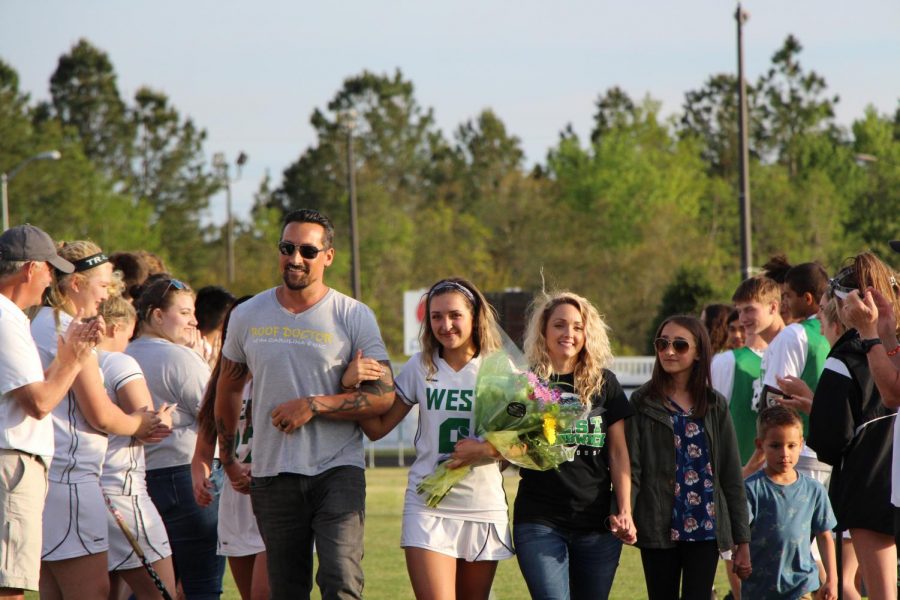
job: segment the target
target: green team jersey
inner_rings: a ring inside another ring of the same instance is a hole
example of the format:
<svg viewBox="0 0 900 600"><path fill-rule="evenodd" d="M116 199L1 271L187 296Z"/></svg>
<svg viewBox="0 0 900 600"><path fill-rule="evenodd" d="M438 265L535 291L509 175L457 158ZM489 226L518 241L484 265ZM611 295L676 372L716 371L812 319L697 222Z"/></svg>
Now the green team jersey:
<svg viewBox="0 0 900 600"><path fill-rule="evenodd" d="M754 382L759 378L762 357L748 347L742 347L731 351L734 356L734 374L729 406L737 438L741 463L745 465L755 450L757 412L752 409L753 389Z"/></svg>

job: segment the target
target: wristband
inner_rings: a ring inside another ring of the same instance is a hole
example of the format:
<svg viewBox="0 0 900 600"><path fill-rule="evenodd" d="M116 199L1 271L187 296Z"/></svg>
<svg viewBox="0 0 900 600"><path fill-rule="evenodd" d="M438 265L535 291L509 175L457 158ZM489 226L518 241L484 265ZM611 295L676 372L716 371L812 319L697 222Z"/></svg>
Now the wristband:
<svg viewBox="0 0 900 600"><path fill-rule="evenodd" d="M893 357L899 353L900 353L900 343L891 350L887 352L888 357Z"/></svg>

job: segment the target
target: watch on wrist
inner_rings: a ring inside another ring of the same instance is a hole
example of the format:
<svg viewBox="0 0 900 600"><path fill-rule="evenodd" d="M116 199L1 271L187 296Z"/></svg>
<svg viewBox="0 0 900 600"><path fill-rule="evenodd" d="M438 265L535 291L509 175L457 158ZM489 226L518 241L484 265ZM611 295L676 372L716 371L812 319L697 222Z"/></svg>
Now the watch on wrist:
<svg viewBox="0 0 900 600"><path fill-rule="evenodd" d="M873 347L877 345L882 344L881 338L873 338L871 339L867 339L861 340L862 347L866 355Z"/></svg>

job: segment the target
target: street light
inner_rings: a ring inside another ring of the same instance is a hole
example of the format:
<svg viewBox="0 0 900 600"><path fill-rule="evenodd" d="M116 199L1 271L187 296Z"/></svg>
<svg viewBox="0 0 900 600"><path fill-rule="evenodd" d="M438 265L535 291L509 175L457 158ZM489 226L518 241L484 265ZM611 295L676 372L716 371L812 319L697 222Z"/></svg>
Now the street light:
<svg viewBox="0 0 900 600"><path fill-rule="evenodd" d="M742 278L747 279L751 276L752 254L752 240L749 179L748 120L746 92L746 84L744 76L744 59L742 26L749 18L749 14L738 5L735 15L737 23L738 79L739 125L739 142L740 184L739 197L740 219L741 261Z"/></svg>
<svg viewBox="0 0 900 600"><path fill-rule="evenodd" d="M213 155L212 163L219 173L220 179L224 182L226 190L226 209L227 213L226 234L226 247L227 281L229 285L234 283L235 277L234 244L234 229L232 209L231 183L239 181L240 177L241 169L248 159L248 157L244 152L240 152L236 160L237 170L237 176L233 181L229 177L229 166L224 153L218 152Z"/></svg>
<svg viewBox="0 0 900 600"><path fill-rule="evenodd" d="M62 154L57 150L52 150L37 154L24 161L8 172L3 172L0 176L0 196L2 196L2 230L6 231L9 227L8 198L8 184L25 166L34 161L43 160L59 160Z"/></svg>
<svg viewBox="0 0 900 600"><path fill-rule="evenodd" d="M353 131L356 125L356 111L351 109L339 115L339 120L346 130L347 142L347 167L350 220L351 248L351 284L353 297L358 300L361 296L360 271L359 241L357 218L357 205L355 175L355 164L353 154Z"/></svg>

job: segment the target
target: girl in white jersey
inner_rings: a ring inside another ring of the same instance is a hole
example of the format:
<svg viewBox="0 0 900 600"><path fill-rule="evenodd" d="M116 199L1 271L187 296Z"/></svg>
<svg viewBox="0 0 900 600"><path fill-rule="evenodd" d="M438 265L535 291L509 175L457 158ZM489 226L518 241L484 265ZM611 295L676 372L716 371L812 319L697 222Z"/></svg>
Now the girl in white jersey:
<svg viewBox="0 0 900 600"><path fill-rule="evenodd" d="M99 483L100 474L107 447L107 437L104 432L129 436L149 437L160 420L154 413L144 412L128 415L111 402L106 393L96 356L87 361L68 394L52 412L55 450L49 473L49 485L43 516L43 540L40 591L42 598L72 597L105 599L110 591L107 567L108 532L105 507ZM67 275L57 272L48 294L49 307L43 307L32 321L32 333L45 367L52 361L57 349L57 338L77 315L83 318L95 317L100 303L108 297L113 281L112 266L99 247L88 241L63 243L57 252L75 265L75 272Z"/></svg>
<svg viewBox="0 0 900 600"><path fill-rule="evenodd" d="M123 516L130 532L138 542L143 552L173 597L175 593L175 578L170 546L163 522L148 494L145 479L144 447L135 437L114 435L109 437L101 480L103 493ZM98 356L108 396L128 414L151 409L152 401L143 373L136 361L123 352L133 334L136 321L136 312L130 303L120 296L112 296L100 304L99 313L106 324L106 334L98 347ZM111 597L118 597L121 581L125 582L139 600L162 598L160 593L113 516L107 513L109 536L108 566L110 573Z"/></svg>
<svg viewBox="0 0 900 600"><path fill-rule="evenodd" d="M419 425L415 443L417 457L410 471L405 500L401 541L416 598L430 598L478 600L488 598L498 561L512 556L507 505L496 450L488 443L469 438L474 432L475 383L483 355L499 348L499 338L492 309L475 286L463 278L450 278L435 283L427 293L421 339L422 351L412 357L395 380L397 396L393 406L381 417L359 422L363 430L372 441L383 437L405 417L414 405L419 406ZM441 462L450 459L449 466L475 465L471 472L449 492L437 508L429 508L416 490L417 484ZM350 366L342 379L342 384L351 387L364 380L377 379L380 371L379 363L359 356Z"/></svg>
<svg viewBox="0 0 900 600"><path fill-rule="evenodd" d="M214 410L216 387L220 371L219 348L214 348L217 359L198 416L198 434L192 464L192 479L195 499L200 506L207 506L213 501L215 493L220 493L218 528L218 554L228 558L229 566L242 600L263 600L270 597L265 546L260 534L248 494L251 462L252 420L252 381L245 386L236 439L235 455L236 461L244 469L244 476L238 482L223 485L223 478L219 478L219 488L210 480L216 443L216 425L214 421ZM232 310L253 296L245 296L235 302L224 318L219 339L225 339Z"/></svg>

